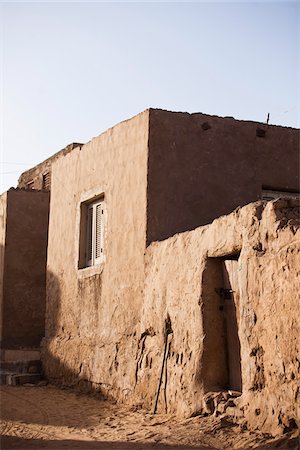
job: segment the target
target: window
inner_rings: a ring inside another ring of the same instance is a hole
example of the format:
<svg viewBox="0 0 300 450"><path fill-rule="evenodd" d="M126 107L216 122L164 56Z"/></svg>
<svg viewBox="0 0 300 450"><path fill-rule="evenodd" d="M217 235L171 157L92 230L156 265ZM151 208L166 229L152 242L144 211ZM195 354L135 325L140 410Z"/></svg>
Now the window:
<svg viewBox="0 0 300 450"><path fill-rule="evenodd" d="M42 185L42 189L44 190L48 190L49 192L51 184L51 179L50 174L51 173L47 172L43 174Z"/></svg>
<svg viewBox="0 0 300 450"><path fill-rule="evenodd" d="M81 204L81 213L80 236L79 261L79 268L94 266L100 264L104 259L104 198L102 197L92 202L85 202Z"/></svg>
<svg viewBox="0 0 300 450"><path fill-rule="evenodd" d="M29 181L26 186L26 189L30 189L33 190L34 188L34 181L32 180L33 181Z"/></svg>

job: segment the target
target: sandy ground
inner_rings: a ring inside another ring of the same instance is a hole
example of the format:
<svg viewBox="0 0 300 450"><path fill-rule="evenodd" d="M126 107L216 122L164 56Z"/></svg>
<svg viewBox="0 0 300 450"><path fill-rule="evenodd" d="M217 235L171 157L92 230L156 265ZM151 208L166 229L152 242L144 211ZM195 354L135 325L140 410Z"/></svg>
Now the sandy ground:
<svg viewBox="0 0 300 450"><path fill-rule="evenodd" d="M181 419L168 415L157 415L153 416L144 410L136 410L127 406L114 404L113 402L100 400L97 396L79 393L71 390L61 389L49 385L42 387L23 387L1 386L1 449L36 449L129 450L147 450L151 449L162 450L183 450L200 449L204 450L223 449L250 449L255 448L260 450L283 449L300 450L299 438L290 435L280 439L271 439L267 436L243 430L228 421L213 417Z"/></svg>

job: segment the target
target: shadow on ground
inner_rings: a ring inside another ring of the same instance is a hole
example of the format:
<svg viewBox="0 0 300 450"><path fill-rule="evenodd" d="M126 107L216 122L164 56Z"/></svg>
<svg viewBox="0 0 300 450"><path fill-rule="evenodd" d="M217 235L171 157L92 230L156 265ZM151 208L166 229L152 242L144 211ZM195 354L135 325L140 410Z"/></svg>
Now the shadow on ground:
<svg viewBox="0 0 300 450"><path fill-rule="evenodd" d="M156 443L117 442L90 441L74 440L54 440L32 439L25 439L13 436L1 436L1 450L33 450L40 449L59 450L63 449L92 450L148 450L152 449L159 450L218 450L214 447L201 446L199 447L193 447L182 445L172 445ZM273 450L277 449L300 450L300 442L299 438L295 438L287 440L282 438L269 444L265 444L256 448L256 450Z"/></svg>
<svg viewBox="0 0 300 450"><path fill-rule="evenodd" d="M60 449L101 450L148 450L152 449L159 450L217 450L216 448L204 446L198 447L183 446L154 443L119 442L86 441L74 440L53 440L31 439L24 439L19 437L9 436L5 436L1 438L1 450L8 450L6 449L15 450L22 449L26 450L45 449L62 450Z"/></svg>

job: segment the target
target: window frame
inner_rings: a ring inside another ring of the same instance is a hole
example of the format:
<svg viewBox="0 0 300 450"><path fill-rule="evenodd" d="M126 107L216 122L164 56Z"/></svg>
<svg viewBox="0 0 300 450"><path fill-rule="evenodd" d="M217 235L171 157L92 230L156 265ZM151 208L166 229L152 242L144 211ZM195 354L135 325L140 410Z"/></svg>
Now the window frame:
<svg viewBox="0 0 300 450"><path fill-rule="evenodd" d="M104 203L102 199L99 199L87 205L86 224L86 266L89 267L101 264L104 254Z"/></svg>
<svg viewBox="0 0 300 450"><path fill-rule="evenodd" d="M78 269L82 269L94 267L99 267L105 260L104 248L105 234L105 207L104 196L103 195L80 203L80 224Z"/></svg>

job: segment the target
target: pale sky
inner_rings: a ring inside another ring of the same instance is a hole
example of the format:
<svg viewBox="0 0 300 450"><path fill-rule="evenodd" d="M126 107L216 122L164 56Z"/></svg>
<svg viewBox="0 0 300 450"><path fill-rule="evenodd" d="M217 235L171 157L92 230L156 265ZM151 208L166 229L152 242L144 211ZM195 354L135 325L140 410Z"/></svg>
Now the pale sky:
<svg viewBox="0 0 300 450"><path fill-rule="evenodd" d="M198 112L264 122L270 112L270 123L300 128L300 2L278 1L260 2L184 2L112 2L13 2L0 2L1 53L0 94L1 120L0 192L16 185L20 173L37 164L72 142L86 142L117 123L151 107L177 111Z"/></svg>

